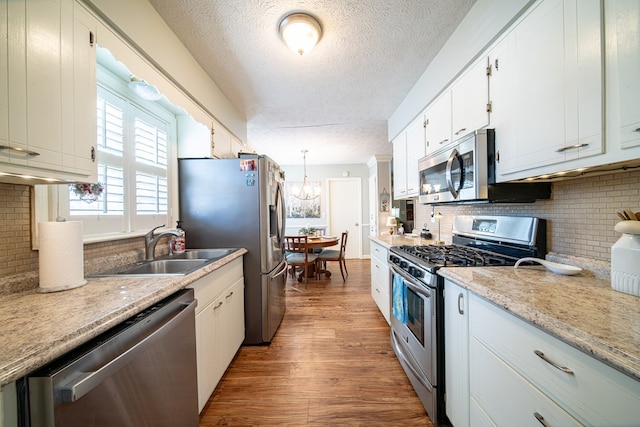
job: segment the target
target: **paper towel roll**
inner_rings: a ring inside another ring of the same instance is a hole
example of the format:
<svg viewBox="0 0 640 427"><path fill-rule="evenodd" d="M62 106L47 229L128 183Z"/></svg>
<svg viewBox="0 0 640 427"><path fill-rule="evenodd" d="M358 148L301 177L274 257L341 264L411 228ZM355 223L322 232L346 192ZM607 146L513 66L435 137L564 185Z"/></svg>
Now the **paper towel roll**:
<svg viewBox="0 0 640 427"><path fill-rule="evenodd" d="M39 292L53 292L76 288L87 283L84 277L82 221L70 221L66 222L39 222Z"/></svg>

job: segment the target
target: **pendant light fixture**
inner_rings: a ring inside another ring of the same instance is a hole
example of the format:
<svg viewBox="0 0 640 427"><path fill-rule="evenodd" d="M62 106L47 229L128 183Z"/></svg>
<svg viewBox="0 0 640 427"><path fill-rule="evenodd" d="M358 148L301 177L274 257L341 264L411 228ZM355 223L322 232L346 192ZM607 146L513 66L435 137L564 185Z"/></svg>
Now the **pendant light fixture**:
<svg viewBox="0 0 640 427"><path fill-rule="evenodd" d="M321 38L322 30L318 21L310 15L305 13L293 13L286 16L279 24L279 32L282 39L292 51L300 55L310 52Z"/></svg>
<svg viewBox="0 0 640 427"><path fill-rule="evenodd" d="M303 168L304 173L302 185L300 191L294 194L294 197L301 200L311 200L319 197L321 192L314 190L307 180L306 165L306 154L309 150L302 150L303 156Z"/></svg>

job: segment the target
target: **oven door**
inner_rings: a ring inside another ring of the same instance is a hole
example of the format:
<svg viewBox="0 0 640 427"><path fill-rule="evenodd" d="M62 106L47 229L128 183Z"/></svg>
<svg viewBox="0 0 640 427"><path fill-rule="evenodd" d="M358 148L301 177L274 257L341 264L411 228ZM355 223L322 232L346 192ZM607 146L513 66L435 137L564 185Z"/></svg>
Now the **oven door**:
<svg viewBox="0 0 640 427"><path fill-rule="evenodd" d="M395 350L399 357L405 359L406 364L410 365L412 370L418 370L414 374L427 380L431 386L436 386L437 381L435 373L437 372L436 343L436 306L435 290L427 287L394 265L390 265L393 272L393 297L391 321L393 345L399 347ZM400 310L396 298L402 294L402 309Z"/></svg>

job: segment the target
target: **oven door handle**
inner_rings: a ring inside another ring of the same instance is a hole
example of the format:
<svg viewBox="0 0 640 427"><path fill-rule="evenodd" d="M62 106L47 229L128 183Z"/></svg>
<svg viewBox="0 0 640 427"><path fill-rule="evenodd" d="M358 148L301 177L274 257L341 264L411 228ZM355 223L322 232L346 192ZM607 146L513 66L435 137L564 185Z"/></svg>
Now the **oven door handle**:
<svg viewBox="0 0 640 427"><path fill-rule="evenodd" d="M418 285L415 280L411 276L406 274L403 270L399 269L394 265L392 263L391 268L393 272L400 275L404 280L406 286L411 289L415 292L427 298L431 298L431 292L424 286Z"/></svg>
<svg viewBox="0 0 640 427"><path fill-rule="evenodd" d="M405 361L407 367L418 380L421 384L431 392L433 392L433 388L425 378L425 375L421 373L419 369L415 367L413 360L404 353L402 346L398 341L395 331L392 330L391 335L392 343L397 353L400 358Z"/></svg>

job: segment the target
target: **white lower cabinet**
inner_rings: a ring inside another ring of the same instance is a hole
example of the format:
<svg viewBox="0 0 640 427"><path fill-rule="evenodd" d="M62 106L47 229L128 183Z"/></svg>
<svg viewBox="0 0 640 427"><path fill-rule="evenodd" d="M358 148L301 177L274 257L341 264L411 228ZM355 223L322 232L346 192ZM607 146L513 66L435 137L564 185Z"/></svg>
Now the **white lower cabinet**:
<svg viewBox="0 0 640 427"><path fill-rule="evenodd" d="M497 426L503 426L538 427L542 425L549 426L576 426L581 425L577 421L504 362L472 336L470 342L470 393Z"/></svg>
<svg viewBox="0 0 640 427"><path fill-rule="evenodd" d="M196 338L198 382L198 401L199 411L202 410L222 376L228 367L244 339L244 282L242 258L237 258L224 266L201 278L189 286L194 289L198 304L196 311Z"/></svg>
<svg viewBox="0 0 640 427"><path fill-rule="evenodd" d="M390 323L390 309L391 305L390 294L390 281L389 270L387 261L388 249L381 244L371 241L371 293L374 300L388 323Z"/></svg>
<svg viewBox="0 0 640 427"><path fill-rule="evenodd" d="M454 427L469 427L469 356L468 291L462 287L447 279L445 283L444 305L445 309L444 315L445 335L445 379L446 401L446 414Z"/></svg>
<svg viewBox="0 0 640 427"><path fill-rule="evenodd" d="M616 370L487 301L469 292L469 328L470 392L471 402L476 402L492 422L499 426L540 426L543 418L548 426L558 425L637 426L640 419L640 382ZM470 425L476 425L472 416ZM472 405L472 412L479 410Z"/></svg>

